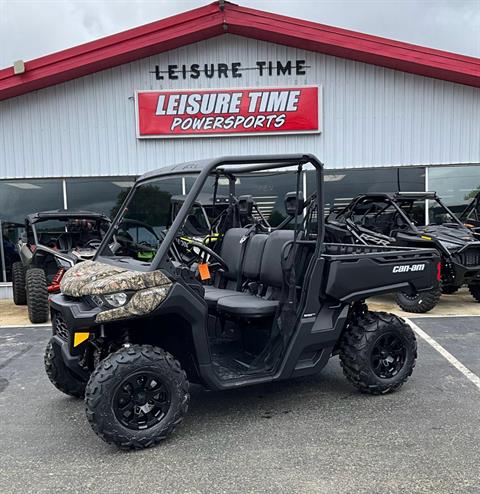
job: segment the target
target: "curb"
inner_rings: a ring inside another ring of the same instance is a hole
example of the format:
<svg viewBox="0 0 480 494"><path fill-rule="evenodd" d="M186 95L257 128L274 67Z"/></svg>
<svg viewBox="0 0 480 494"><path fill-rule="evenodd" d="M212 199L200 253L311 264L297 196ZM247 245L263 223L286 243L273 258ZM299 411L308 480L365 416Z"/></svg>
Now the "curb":
<svg viewBox="0 0 480 494"><path fill-rule="evenodd" d="M38 324L34 324L30 323L32 324L26 324L6 325L0 325L0 330L4 329L23 328L31 328L33 329L38 327L39 328L44 328L51 327L51 323Z"/></svg>

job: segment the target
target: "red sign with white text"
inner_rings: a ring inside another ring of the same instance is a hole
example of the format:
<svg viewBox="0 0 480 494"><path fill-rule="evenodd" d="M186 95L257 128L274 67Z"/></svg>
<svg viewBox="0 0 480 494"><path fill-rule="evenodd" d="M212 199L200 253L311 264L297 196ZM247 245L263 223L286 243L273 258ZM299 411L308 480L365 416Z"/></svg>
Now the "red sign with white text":
<svg viewBox="0 0 480 494"><path fill-rule="evenodd" d="M319 86L303 86L305 87L228 89L161 91L138 91L136 95L137 127L137 138L169 137L179 137L295 133L321 132L320 121L321 111Z"/></svg>

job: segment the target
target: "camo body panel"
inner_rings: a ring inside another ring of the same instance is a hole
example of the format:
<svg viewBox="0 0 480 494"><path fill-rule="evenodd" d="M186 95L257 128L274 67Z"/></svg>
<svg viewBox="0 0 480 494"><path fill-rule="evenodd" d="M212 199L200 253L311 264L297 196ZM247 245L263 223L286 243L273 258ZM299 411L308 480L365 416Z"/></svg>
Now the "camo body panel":
<svg viewBox="0 0 480 494"><path fill-rule="evenodd" d="M153 311L166 297L170 288L170 285L164 285L139 291L133 296L127 304L121 307L108 310L99 313L96 317L96 322L102 323L127 318L134 316L140 316L145 315Z"/></svg>
<svg viewBox="0 0 480 494"><path fill-rule="evenodd" d="M136 292L124 306L102 311L96 317L96 322L103 323L135 316L146 315L155 309L166 297L173 283L161 271L141 272L134 271L94 261L84 261L74 266L67 271L61 281L61 292L66 295L78 298L87 295L102 295L131 290Z"/></svg>
<svg viewBox="0 0 480 494"><path fill-rule="evenodd" d="M60 287L62 293L69 296L76 297L81 297L85 295L101 295L128 290L132 290L137 291L162 286L171 286L171 281L161 271L139 272L94 261L85 261L75 265L66 272L62 279Z"/></svg>

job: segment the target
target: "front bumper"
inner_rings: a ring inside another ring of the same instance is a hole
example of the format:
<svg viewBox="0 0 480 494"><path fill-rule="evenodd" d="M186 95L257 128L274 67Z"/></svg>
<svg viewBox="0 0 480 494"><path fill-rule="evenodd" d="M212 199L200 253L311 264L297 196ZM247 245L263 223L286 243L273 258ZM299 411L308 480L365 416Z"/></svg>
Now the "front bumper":
<svg viewBox="0 0 480 494"><path fill-rule="evenodd" d="M474 281L480 281L480 242L475 242L466 245L457 251L452 253L451 252L451 257L446 259L447 275L447 283L451 283L456 286L460 286L466 283L468 284Z"/></svg>
<svg viewBox="0 0 480 494"><path fill-rule="evenodd" d="M50 306L52 313L52 321L56 311L58 312L65 323L70 332L73 332L87 329L91 330L93 326L98 326L99 324L94 320L101 309L97 307L93 308L80 299L74 300L61 294L55 294L50 297Z"/></svg>
<svg viewBox="0 0 480 494"><path fill-rule="evenodd" d="M55 354L60 357L63 362L68 369L80 379L86 381L89 379L90 373L82 366L82 362L83 354L76 354L71 352L69 342L63 339L57 335L53 335L51 340L52 348Z"/></svg>

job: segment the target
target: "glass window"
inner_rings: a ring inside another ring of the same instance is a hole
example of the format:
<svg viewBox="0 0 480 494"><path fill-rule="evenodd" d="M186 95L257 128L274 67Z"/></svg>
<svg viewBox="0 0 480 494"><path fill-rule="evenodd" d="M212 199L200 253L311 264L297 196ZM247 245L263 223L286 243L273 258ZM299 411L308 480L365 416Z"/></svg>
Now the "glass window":
<svg viewBox="0 0 480 494"><path fill-rule="evenodd" d="M471 165L468 166L430 167L428 173L428 190L437 192L437 194L448 207L456 214L460 214L465 207L475 196L480 190L480 165Z"/></svg>
<svg viewBox="0 0 480 494"><path fill-rule="evenodd" d="M11 222L24 223L25 218L28 214L41 211L45 211L63 208L63 188L61 180L38 180L31 179L27 180L8 180L0 181L0 219Z"/></svg>
<svg viewBox="0 0 480 494"><path fill-rule="evenodd" d="M28 214L36 212L63 208L63 189L61 180L44 180L30 179L28 180L6 180L0 181L0 220L2 220L2 243L4 255L4 261L7 281L11 281L11 265L19 259L16 249L16 243L23 230L24 219ZM0 259L0 281L4 281L3 264Z"/></svg>
<svg viewBox="0 0 480 494"><path fill-rule="evenodd" d="M0 255L3 248L4 260L0 259L0 281L11 281L11 272L12 264L20 260L16 247L17 242L24 231L24 225L10 222L1 222L2 238L2 249L0 249Z"/></svg>
<svg viewBox="0 0 480 494"><path fill-rule="evenodd" d="M243 195L252 195L258 209L271 226L278 226L286 217L284 202L285 196L288 192L296 191L297 181L297 171L283 172L260 172L237 176L235 187L235 193L237 198ZM222 177L219 181L217 195L228 196L229 191L228 180ZM203 190L213 191L214 178L210 178ZM186 177L187 192L190 189L194 181L192 177ZM300 190L302 190L303 184L300 178Z"/></svg>
<svg viewBox="0 0 480 494"><path fill-rule="evenodd" d="M134 185L135 177L115 177L111 178L89 178L67 179L66 184L68 209L84 210L102 213L112 218L125 199L130 189Z"/></svg>

